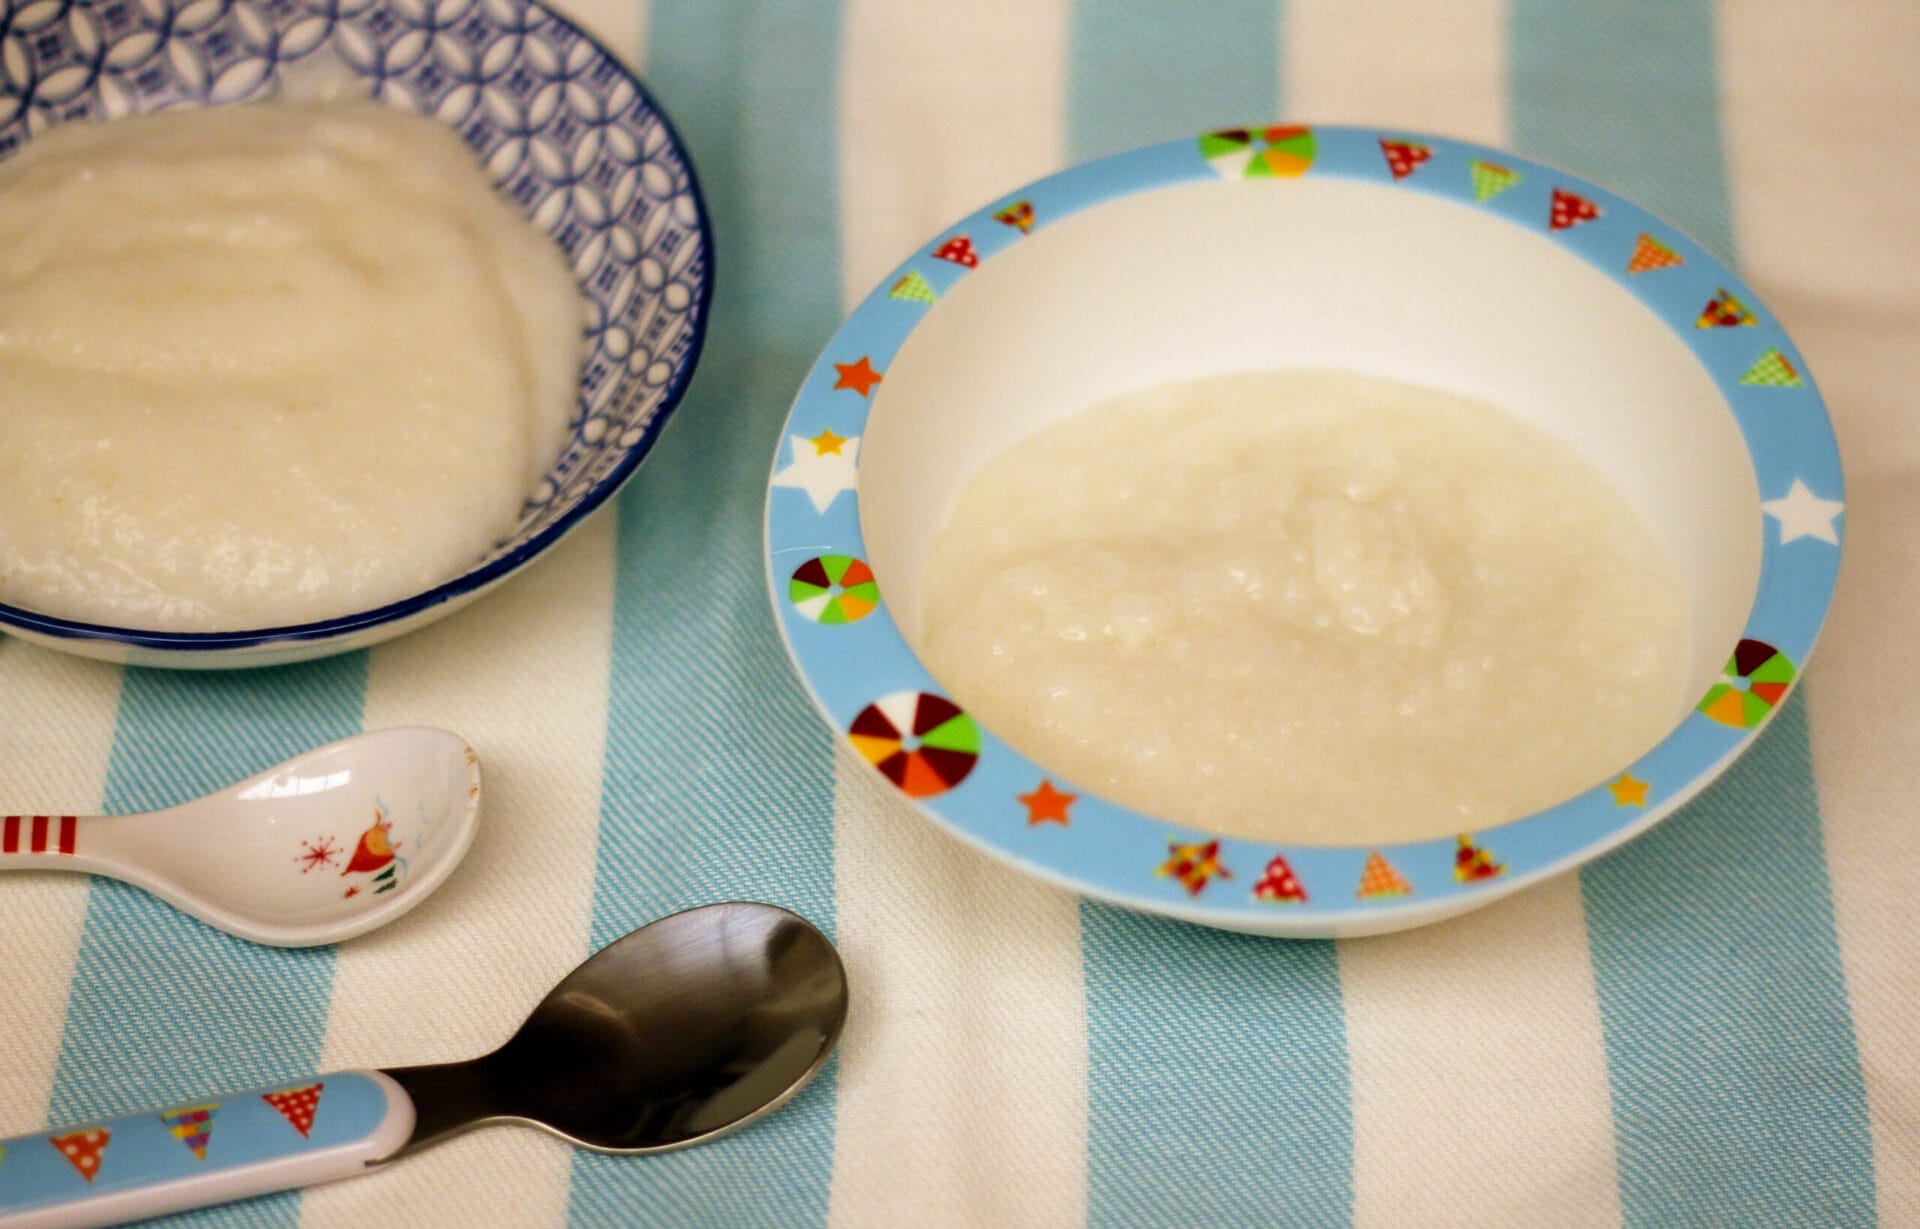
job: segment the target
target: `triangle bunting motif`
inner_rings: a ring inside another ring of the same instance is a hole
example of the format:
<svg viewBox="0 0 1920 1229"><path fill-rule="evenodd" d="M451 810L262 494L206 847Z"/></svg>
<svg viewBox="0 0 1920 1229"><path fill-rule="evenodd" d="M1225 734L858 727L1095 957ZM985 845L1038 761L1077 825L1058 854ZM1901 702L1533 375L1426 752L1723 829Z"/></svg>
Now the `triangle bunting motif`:
<svg viewBox="0 0 1920 1229"><path fill-rule="evenodd" d="M928 281L919 271L910 271L891 287L889 297L896 300L904 300L930 304L936 301L937 295Z"/></svg>
<svg viewBox="0 0 1920 1229"><path fill-rule="evenodd" d="M1804 387L1804 380L1783 353L1776 349L1768 349L1742 377L1740 382L1744 385L1774 387Z"/></svg>
<svg viewBox="0 0 1920 1229"><path fill-rule="evenodd" d="M1379 899L1409 895L1413 893L1412 885L1377 851L1372 851L1368 855L1356 893L1357 898L1363 900Z"/></svg>
<svg viewBox="0 0 1920 1229"><path fill-rule="evenodd" d="M1305 903L1308 899L1307 894L1284 856L1277 854L1266 866L1262 877L1255 885L1252 891L1255 899L1268 903L1279 904Z"/></svg>
<svg viewBox="0 0 1920 1229"><path fill-rule="evenodd" d="M941 244L933 253L936 258L948 261L969 269L977 267L978 257L968 236L961 234L952 237Z"/></svg>
<svg viewBox="0 0 1920 1229"><path fill-rule="evenodd" d="M1633 275L1683 265L1685 260L1665 244L1645 232L1638 236L1634 252L1627 266L1627 273Z"/></svg>
<svg viewBox="0 0 1920 1229"><path fill-rule="evenodd" d="M1556 187L1553 191L1548 228L1554 232L1562 231L1583 223L1597 219L1601 216L1601 212L1595 204L1587 199Z"/></svg>
<svg viewBox="0 0 1920 1229"><path fill-rule="evenodd" d="M180 1108L162 1113L159 1118L168 1127L171 1134L193 1152L195 1158L204 1161L215 1114L219 1107L219 1102Z"/></svg>
<svg viewBox="0 0 1920 1229"><path fill-rule="evenodd" d="M279 1113L304 1137L309 1137L318 1103L324 1085L320 1082L309 1085L293 1087L262 1094L262 1098Z"/></svg>
<svg viewBox="0 0 1920 1229"><path fill-rule="evenodd" d="M1520 182L1522 177L1519 173L1501 165L1477 159L1470 164L1471 181L1476 201L1483 203Z"/></svg>
<svg viewBox="0 0 1920 1229"><path fill-rule="evenodd" d="M1431 147L1410 142L1381 139L1379 143L1394 180L1405 179L1432 157Z"/></svg>
<svg viewBox="0 0 1920 1229"><path fill-rule="evenodd" d="M110 1140L110 1132L100 1128L87 1128L49 1137L49 1142L89 1184L97 1177L105 1150Z"/></svg>

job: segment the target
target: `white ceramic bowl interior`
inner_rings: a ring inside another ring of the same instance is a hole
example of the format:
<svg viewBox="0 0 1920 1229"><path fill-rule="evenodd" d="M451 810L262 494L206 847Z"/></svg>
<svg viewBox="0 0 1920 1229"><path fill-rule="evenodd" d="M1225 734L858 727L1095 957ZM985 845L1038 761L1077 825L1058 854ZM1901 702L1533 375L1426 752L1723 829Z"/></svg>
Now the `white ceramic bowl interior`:
<svg viewBox="0 0 1920 1229"><path fill-rule="evenodd" d="M1753 602L1760 564L1760 496L1738 425L1712 380L1674 334L1619 284L1550 240L1468 206L1357 179L1305 179L1253 184L1222 180L1183 184L1119 198L1036 231L944 295L895 356L874 399L860 454L860 527L896 622L917 648L921 586L931 544L981 465L1034 432L1125 391L1225 372L1296 367L1342 368L1482 398L1580 449L1650 523L1679 566L1692 616L1693 650L1685 694L1702 696L1717 678Z"/></svg>

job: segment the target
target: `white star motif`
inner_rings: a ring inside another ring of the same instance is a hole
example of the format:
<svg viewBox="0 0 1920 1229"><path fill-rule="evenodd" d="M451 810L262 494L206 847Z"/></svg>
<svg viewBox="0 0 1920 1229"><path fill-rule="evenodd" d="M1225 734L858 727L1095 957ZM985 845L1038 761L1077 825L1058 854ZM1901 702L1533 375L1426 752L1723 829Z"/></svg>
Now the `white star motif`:
<svg viewBox="0 0 1920 1229"><path fill-rule="evenodd" d="M1761 505L1764 512L1779 522L1780 544L1785 544L1804 537L1811 537L1837 546L1840 540L1833 521L1844 512L1844 503L1816 497L1801 479L1795 478L1786 496L1765 502Z"/></svg>
<svg viewBox="0 0 1920 1229"><path fill-rule="evenodd" d="M857 483L856 465L860 442L860 436L830 439L824 447L819 440L790 435L792 458L789 464L774 475L771 485L804 490L818 513L824 513L841 492L854 489Z"/></svg>

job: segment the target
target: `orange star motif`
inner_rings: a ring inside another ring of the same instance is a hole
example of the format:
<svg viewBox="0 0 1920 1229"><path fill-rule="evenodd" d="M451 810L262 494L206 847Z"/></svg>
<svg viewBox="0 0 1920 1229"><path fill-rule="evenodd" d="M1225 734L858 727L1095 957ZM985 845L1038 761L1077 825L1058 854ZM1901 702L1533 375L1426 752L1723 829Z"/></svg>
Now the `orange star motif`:
<svg viewBox="0 0 1920 1229"><path fill-rule="evenodd" d="M1044 779L1033 793L1017 795L1019 801L1027 808L1029 825L1037 825L1048 822L1056 822L1062 825L1070 825L1069 808L1077 798L1077 794L1065 793L1058 790L1048 780Z"/></svg>
<svg viewBox="0 0 1920 1229"><path fill-rule="evenodd" d="M842 455L841 451L842 445L847 442L847 437L840 437L828 429L809 441L814 444L817 456L834 455Z"/></svg>
<svg viewBox="0 0 1920 1229"><path fill-rule="evenodd" d="M1650 783L1633 777L1629 774L1623 773L1619 779L1607 787L1611 794L1617 807L1635 806L1646 807Z"/></svg>
<svg viewBox="0 0 1920 1229"><path fill-rule="evenodd" d="M856 362L849 364L833 363L838 375L834 389L850 389L865 397L869 396L873 386L883 381L883 374L873 369L869 356L862 356Z"/></svg>

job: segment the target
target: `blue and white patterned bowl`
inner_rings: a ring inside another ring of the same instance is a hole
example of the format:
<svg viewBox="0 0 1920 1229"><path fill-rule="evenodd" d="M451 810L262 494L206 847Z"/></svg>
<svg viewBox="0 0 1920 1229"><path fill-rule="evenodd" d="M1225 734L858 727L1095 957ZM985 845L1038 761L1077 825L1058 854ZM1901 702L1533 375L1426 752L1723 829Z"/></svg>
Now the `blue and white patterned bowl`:
<svg viewBox="0 0 1920 1229"><path fill-rule="evenodd" d="M0 6L0 158L52 125L267 98L303 82L365 89L374 99L447 123L471 145L502 192L567 253L590 306L573 435L511 536L459 576L418 595L380 608L308 624L231 633L167 633L85 624L0 604L0 629L67 651L145 665L220 667L285 663L366 647L450 613L525 565L612 496L641 462L689 384L704 336L711 291L712 238L691 163L665 115L622 62L571 23L532 0L28 0Z"/></svg>
<svg viewBox="0 0 1920 1229"><path fill-rule="evenodd" d="M1458 914L1595 857L1666 816L1726 768L1785 697L1815 640L1834 586L1842 531L1841 464L1823 403L1789 337L1736 274L1666 223L1600 187L1500 151L1397 132L1281 126L1207 134L1090 163L1033 184L956 223L897 268L847 319L801 388L778 446L767 502L767 561L777 619L801 675L830 724L924 815L1017 867L1089 895L1214 926L1276 936L1340 936L1392 931ZM1657 746L1616 776L1559 805L1504 825L1440 839L1378 847L1277 845L1198 830L1109 803L1002 742L951 702L911 648L926 550L979 465L1046 423L1129 389L1229 370L1340 367L1487 398L1574 445L1612 479L1673 553L1693 618L1689 694L1700 698Z"/></svg>

